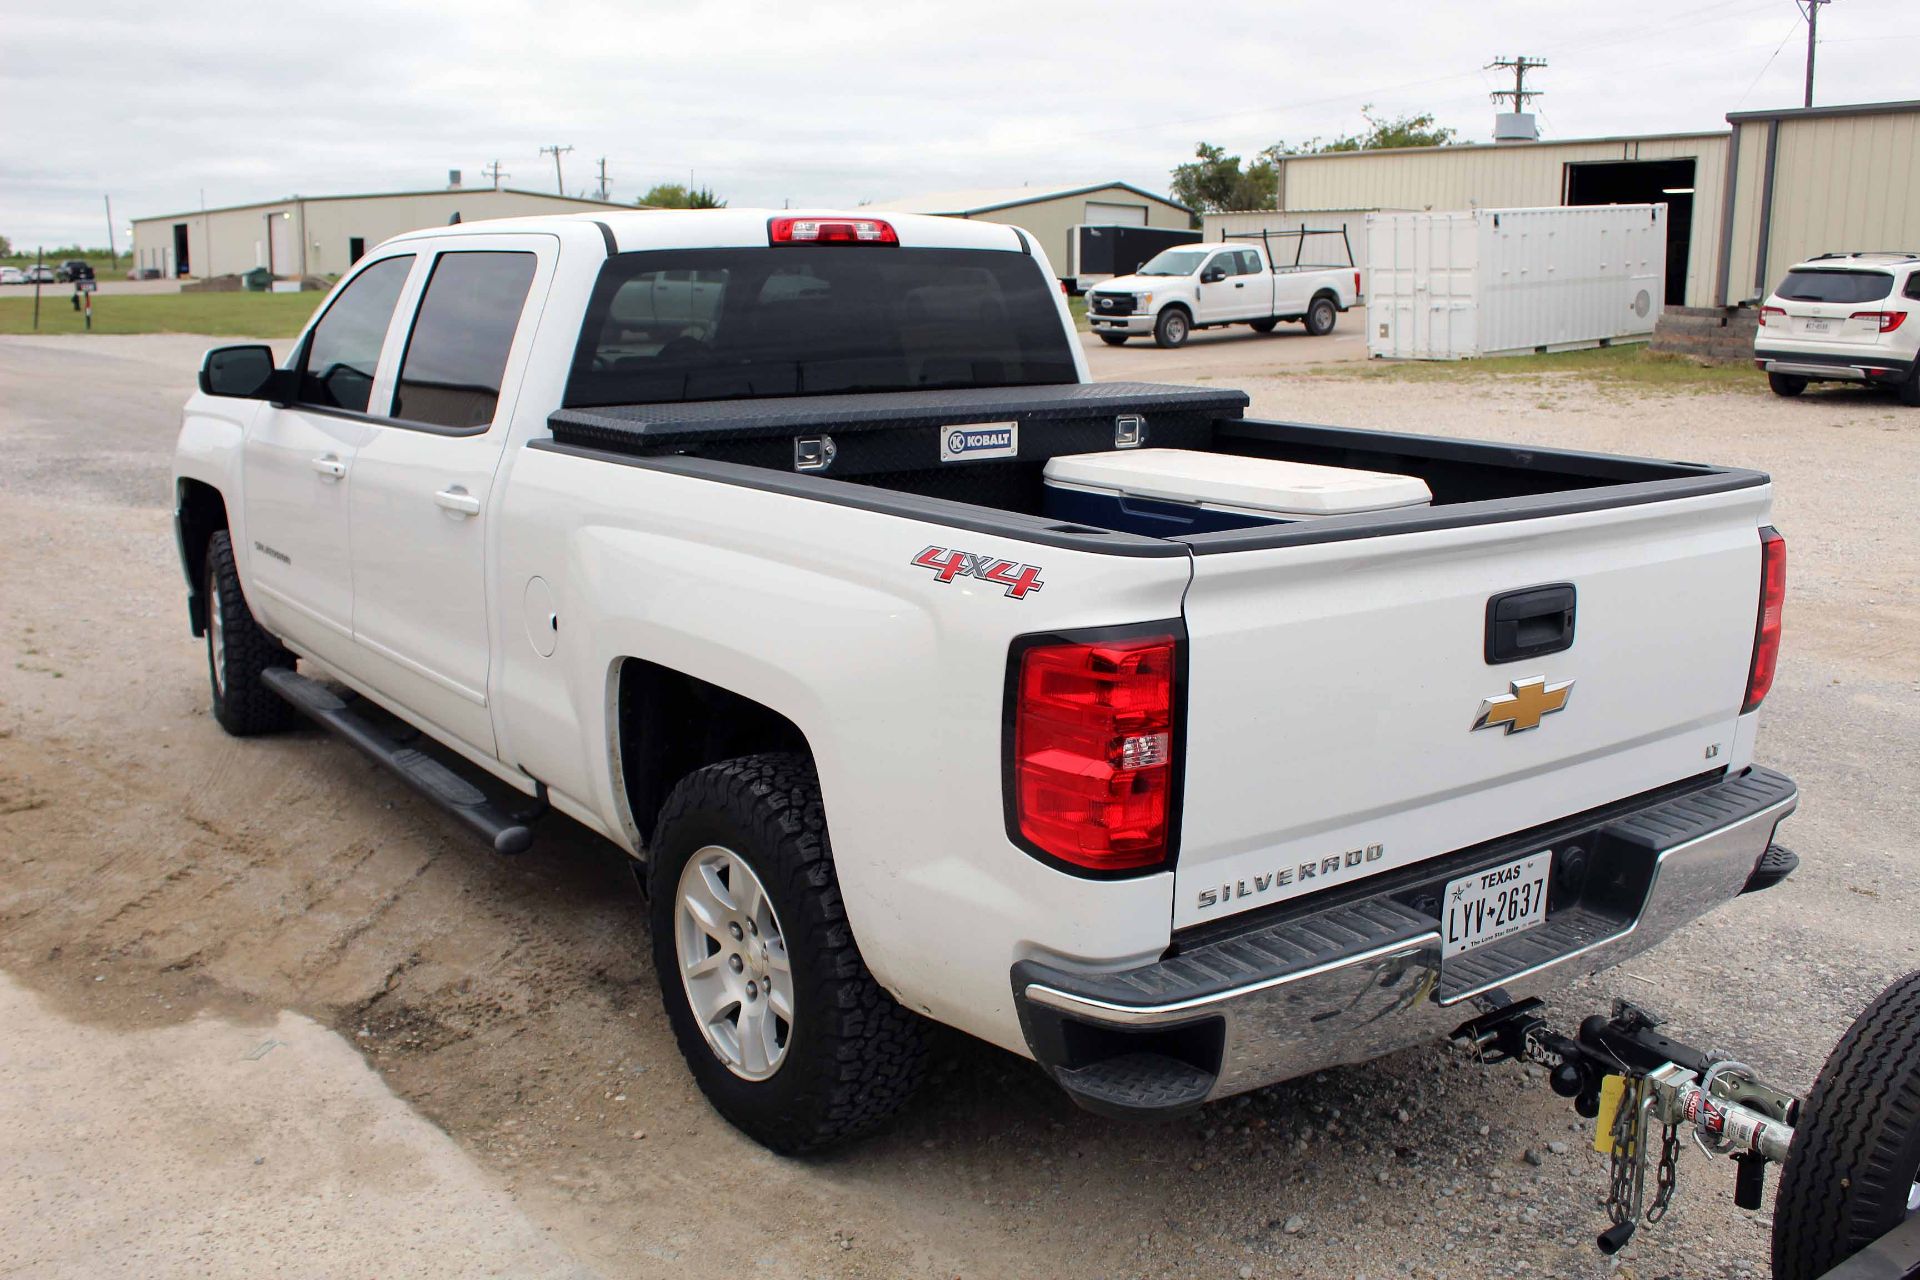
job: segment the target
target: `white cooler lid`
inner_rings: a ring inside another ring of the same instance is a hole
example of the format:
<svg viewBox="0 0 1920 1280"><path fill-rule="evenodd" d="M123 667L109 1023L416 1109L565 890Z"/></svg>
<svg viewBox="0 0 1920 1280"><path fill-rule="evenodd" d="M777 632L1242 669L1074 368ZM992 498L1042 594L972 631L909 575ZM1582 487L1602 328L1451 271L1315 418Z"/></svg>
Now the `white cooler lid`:
<svg viewBox="0 0 1920 1280"><path fill-rule="evenodd" d="M1105 490L1128 496L1229 507L1278 516L1328 516L1430 504L1432 494L1424 481L1416 477L1345 468L1180 449L1150 448L1058 456L1047 461L1045 480L1081 488Z"/></svg>

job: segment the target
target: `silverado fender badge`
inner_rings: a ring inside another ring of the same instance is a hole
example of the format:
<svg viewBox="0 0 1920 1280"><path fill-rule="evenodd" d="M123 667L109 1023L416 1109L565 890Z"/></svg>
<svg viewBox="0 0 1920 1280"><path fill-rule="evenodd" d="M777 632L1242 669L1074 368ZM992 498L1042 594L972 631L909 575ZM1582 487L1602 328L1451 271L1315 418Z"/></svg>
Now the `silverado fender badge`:
<svg viewBox="0 0 1920 1280"><path fill-rule="evenodd" d="M929 545L911 560L913 565L933 570L939 583L949 584L957 577L970 577L1002 586L1006 596L1019 600L1042 588L1039 566L1018 563L986 555L981 555Z"/></svg>
<svg viewBox="0 0 1920 1280"><path fill-rule="evenodd" d="M1472 731L1503 726L1507 735L1538 728L1544 716L1561 711L1567 704L1574 681L1569 680L1549 685L1542 676L1510 681L1510 692L1482 700Z"/></svg>

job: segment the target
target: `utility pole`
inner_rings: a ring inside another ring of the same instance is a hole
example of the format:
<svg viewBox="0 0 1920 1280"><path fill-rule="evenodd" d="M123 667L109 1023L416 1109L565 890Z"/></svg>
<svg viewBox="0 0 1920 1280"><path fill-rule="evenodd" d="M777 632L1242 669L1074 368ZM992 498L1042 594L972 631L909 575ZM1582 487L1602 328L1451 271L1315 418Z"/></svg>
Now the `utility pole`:
<svg viewBox="0 0 1920 1280"><path fill-rule="evenodd" d="M1810 108L1813 104L1813 100L1818 13L1821 5L1832 0L1804 0L1805 4L1803 12L1808 25L1804 95L1803 106Z"/></svg>
<svg viewBox="0 0 1920 1280"><path fill-rule="evenodd" d="M1540 95L1540 91L1525 89L1525 79L1528 71L1546 67L1547 59L1521 55L1513 58L1497 57L1485 69L1511 69L1514 73L1514 89L1494 91L1490 96L1497 105L1502 99L1511 99L1513 113L1524 112L1526 102Z"/></svg>
<svg viewBox="0 0 1920 1280"><path fill-rule="evenodd" d="M607 159L603 157L598 160L598 171L599 199L603 201L607 201L609 189L606 169Z"/></svg>
<svg viewBox="0 0 1920 1280"><path fill-rule="evenodd" d="M555 144L551 146L543 146L539 149L541 154L553 154L556 171L556 190L561 196L565 196L564 183L562 173L562 155L571 152L574 148L570 145Z"/></svg>
<svg viewBox="0 0 1920 1280"><path fill-rule="evenodd" d="M492 182L493 189L499 190L502 177L511 177L510 173L504 172L501 168L499 160L495 159L491 164L482 168L481 172L489 176Z"/></svg>
<svg viewBox="0 0 1920 1280"><path fill-rule="evenodd" d="M117 269L117 251L111 205L110 195L103 195L105 207L109 240L110 258L112 266Z"/></svg>

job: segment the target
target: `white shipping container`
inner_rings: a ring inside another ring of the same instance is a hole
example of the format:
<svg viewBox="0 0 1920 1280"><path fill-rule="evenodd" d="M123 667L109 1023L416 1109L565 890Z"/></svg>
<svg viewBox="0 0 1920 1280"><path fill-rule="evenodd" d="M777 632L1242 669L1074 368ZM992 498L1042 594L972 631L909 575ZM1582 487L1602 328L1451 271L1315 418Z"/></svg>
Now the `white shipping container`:
<svg viewBox="0 0 1920 1280"><path fill-rule="evenodd" d="M1368 352L1375 357L1445 360L1574 348L1649 338L1664 299L1667 207L1665 203L1368 215Z"/></svg>

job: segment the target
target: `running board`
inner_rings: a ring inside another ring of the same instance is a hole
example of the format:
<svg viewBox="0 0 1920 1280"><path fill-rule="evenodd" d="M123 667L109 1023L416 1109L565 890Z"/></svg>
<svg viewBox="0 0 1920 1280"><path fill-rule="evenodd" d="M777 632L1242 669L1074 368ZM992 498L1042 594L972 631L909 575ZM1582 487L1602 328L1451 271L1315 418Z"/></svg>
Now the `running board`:
<svg viewBox="0 0 1920 1280"><path fill-rule="evenodd" d="M494 803L485 792L440 761L403 741L355 708L356 696L341 697L325 686L290 669L270 668L262 673L263 682L296 709L397 775L406 784L478 833L498 855L525 853L533 841L529 824L545 809L544 798L535 802L533 812L511 813Z"/></svg>

